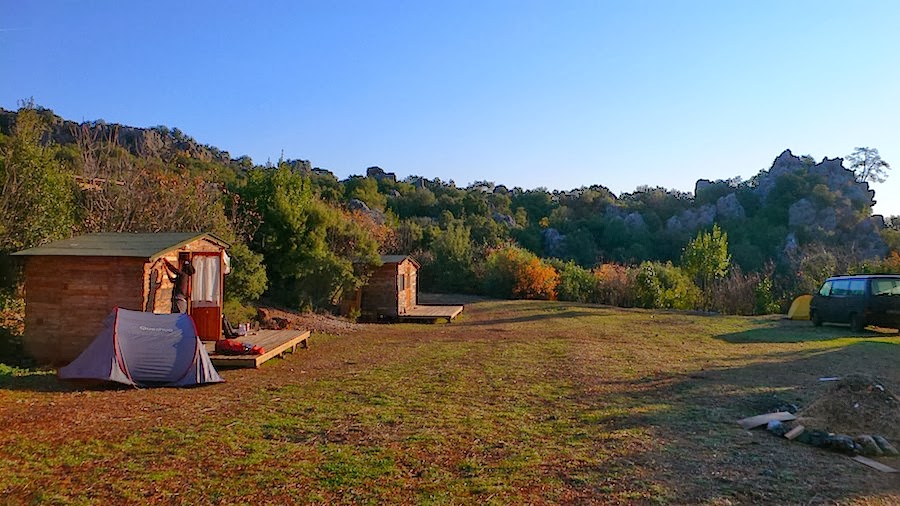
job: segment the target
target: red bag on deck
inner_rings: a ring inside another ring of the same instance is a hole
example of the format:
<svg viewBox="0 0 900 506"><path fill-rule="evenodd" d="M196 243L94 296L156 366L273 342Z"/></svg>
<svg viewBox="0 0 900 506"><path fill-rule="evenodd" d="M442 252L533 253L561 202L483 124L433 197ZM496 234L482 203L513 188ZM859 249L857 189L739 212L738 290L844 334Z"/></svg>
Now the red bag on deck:
<svg viewBox="0 0 900 506"><path fill-rule="evenodd" d="M222 339L215 342L215 352L226 355L240 355L245 354L245 347L241 342L231 339Z"/></svg>
<svg viewBox="0 0 900 506"><path fill-rule="evenodd" d="M232 339L223 339L216 341L215 352L227 355L260 355L265 353L265 349L259 346L240 342Z"/></svg>

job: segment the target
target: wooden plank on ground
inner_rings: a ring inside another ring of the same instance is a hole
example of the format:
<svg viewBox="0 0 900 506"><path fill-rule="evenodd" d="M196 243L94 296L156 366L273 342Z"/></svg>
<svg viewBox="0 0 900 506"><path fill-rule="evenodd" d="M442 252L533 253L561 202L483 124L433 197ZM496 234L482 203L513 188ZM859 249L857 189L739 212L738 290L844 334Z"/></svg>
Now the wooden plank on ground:
<svg viewBox="0 0 900 506"><path fill-rule="evenodd" d="M769 413L746 418L737 421L743 428L749 430L774 420L783 421L791 421L796 419L796 416L788 412L777 412L773 413Z"/></svg>
<svg viewBox="0 0 900 506"><path fill-rule="evenodd" d="M790 440L793 440L805 431L805 427L802 425L798 425L785 434L784 437Z"/></svg>
<svg viewBox="0 0 900 506"><path fill-rule="evenodd" d="M861 456L855 456L850 459L860 463L885 473L897 473L898 470L874 460Z"/></svg>

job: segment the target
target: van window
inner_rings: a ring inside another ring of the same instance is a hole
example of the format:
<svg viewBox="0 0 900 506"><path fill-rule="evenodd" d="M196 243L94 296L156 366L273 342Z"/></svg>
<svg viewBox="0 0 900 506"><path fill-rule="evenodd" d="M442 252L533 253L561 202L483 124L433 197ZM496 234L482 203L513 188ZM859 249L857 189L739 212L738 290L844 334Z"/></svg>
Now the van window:
<svg viewBox="0 0 900 506"><path fill-rule="evenodd" d="M850 281L849 291L849 295L857 296L861 296L865 294L865 279L855 279Z"/></svg>
<svg viewBox="0 0 900 506"><path fill-rule="evenodd" d="M900 278L896 279L873 279L871 282L871 291L873 295L900 295Z"/></svg>
<svg viewBox="0 0 900 506"><path fill-rule="evenodd" d="M831 291L832 286L832 282L828 281L823 284L819 291L819 294L823 296L829 296Z"/></svg>
<svg viewBox="0 0 900 506"><path fill-rule="evenodd" d="M849 294L850 290L850 280L837 280L833 282L831 295L840 296L845 296Z"/></svg>

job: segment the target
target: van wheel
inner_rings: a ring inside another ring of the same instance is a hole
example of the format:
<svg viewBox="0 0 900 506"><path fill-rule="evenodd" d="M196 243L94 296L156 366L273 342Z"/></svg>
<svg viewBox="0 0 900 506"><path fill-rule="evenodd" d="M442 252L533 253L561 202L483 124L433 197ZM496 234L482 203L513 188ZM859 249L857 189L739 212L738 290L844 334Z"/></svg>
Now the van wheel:
<svg viewBox="0 0 900 506"><path fill-rule="evenodd" d="M812 323L815 327L821 327L823 323L822 319L817 311L813 311L811 315L811 319Z"/></svg>
<svg viewBox="0 0 900 506"><path fill-rule="evenodd" d="M855 313L851 315L850 321L850 325L851 329L855 332L862 332L865 326L865 323L861 315Z"/></svg>

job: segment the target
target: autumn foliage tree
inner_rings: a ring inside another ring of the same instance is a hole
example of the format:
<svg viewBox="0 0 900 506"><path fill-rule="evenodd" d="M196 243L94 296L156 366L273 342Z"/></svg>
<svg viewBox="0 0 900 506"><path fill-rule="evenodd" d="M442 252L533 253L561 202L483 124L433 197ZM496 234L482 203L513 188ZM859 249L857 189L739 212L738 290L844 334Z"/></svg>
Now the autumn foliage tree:
<svg viewBox="0 0 900 506"><path fill-rule="evenodd" d="M596 294L596 301L603 304L625 307L630 307L634 304L635 290L635 270L624 265L609 263L603 263L592 271L597 281Z"/></svg>
<svg viewBox="0 0 900 506"><path fill-rule="evenodd" d="M491 295L507 298L556 300L557 296L557 286L559 282L559 276L555 269L532 253L517 246L508 245L490 253L485 264L485 272L484 276L485 290Z"/></svg>

